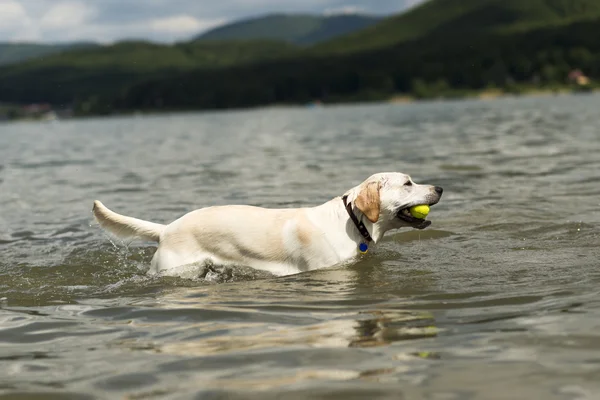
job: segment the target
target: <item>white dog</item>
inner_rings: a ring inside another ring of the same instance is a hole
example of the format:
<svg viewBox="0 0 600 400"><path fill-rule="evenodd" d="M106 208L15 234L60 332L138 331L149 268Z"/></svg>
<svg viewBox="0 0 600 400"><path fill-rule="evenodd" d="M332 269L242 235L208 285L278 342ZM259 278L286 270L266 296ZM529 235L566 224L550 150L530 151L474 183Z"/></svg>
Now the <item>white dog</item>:
<svg viewBox="0 0 600 400"><path fill-rule="evenodd" d="M323 268L350 261L380 241L386 231L403 227L423 229L430 225L430 221L412 217L408 210L412 206L424 204L433 205L439 201L444 190L440 187L415 184L408 175L400 173L380 173L372 176L343 195L316 207L295 209L268 209L250 206L235 205L208 207L193 211L167 225L153 223L117 214L108 209L99 201L94 201L93 214L102 227L114 235L124 238L138 238L158 242L159 246L152 260L150 272L177 277L183 265L195 263L203 263L226 266L231 265L243 265L281 275Z"/></svg>

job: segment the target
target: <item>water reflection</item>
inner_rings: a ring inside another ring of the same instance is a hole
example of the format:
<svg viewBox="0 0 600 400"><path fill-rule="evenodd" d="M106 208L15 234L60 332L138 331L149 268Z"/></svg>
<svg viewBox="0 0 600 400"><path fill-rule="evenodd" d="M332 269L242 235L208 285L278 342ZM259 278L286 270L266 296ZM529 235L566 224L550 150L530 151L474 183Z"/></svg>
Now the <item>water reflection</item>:
<svg viewBox="0 0 600 400"><path fill-rule="evenodd" d="M154 299L142 305L151 308L144 310L125 309L87 312L88 316L110 315L112 319L127 320L134 319L136 326L146 328L171 326L162 336L160 343L143 344L143 340L123 341L117 345L137 349L152 349L159 353L202 356L253 351L268 349L305 348L362 348L384 346L399 341L435 337L439 331L436 327L434 317L430 312L398 309L392 301L381 309L381 299L371 299L373 307L363 300L360 292L373 285L373 275L370 270L360 266L356 268L336 268L288 277L195 288L175 288L166 290ZM248 293L252 298L252 302L240 300L239 292Z"/></svg>

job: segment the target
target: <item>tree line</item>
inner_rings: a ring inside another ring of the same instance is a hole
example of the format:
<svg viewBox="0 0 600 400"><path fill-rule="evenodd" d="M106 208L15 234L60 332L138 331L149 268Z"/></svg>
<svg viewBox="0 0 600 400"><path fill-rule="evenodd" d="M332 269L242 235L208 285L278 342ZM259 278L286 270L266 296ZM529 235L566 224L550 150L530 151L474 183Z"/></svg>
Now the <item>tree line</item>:
<svg viewBox="0 0 600 400"><path fill-rule="evenodd" d="M142 110L216 109L248 107L270 104L301 104L315 101L330 102L384 100L399 93L421 98L462 96L471 92L494 88L509 92L518 92L528 87L552 88L566 85L569 73L574 69L580 69L593 80L600 78L600 20L596 19L523 32L473 34L447 30L393 46L358 53L330 55L307 51L293 51L273 45L261 45L262 57L253 58L250 52L245 63L221 62L170 66L166 59L161 68L133 68L125 62L118 68L108 65L82 69L75 66L48 65L41 76L38 70L28 75L26 65L0 71L0 101L30 102L43 101L61 105L73 105L77 114L101 114ZM235 59L235 53L227 52L228 59Z"/></svg>

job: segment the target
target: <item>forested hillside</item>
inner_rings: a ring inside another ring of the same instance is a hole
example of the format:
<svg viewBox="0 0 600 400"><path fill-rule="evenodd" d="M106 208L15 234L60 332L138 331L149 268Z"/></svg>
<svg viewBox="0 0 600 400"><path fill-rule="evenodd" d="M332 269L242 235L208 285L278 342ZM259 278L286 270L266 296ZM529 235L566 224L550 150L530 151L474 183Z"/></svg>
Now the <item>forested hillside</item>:
<svg viewBox="0 0 600 400"><path fill-rule="evenodd" d="M529 89L566 87L569 73L576 69L594 80L600 77L600 1L593 0L431 0L420 6L357 33L313 47L300 47L281 41L246 41L240 42L196 41L169 46L135 42L60 54L0 68L0 103L47 102L58 105L74 105L79 113L102 113L144 109L190 109L243 107L275 103L299 103L320 100L326 102L385 99L398 94L422 98L442 96L459 96L491 88L511 93Z"/></svg>

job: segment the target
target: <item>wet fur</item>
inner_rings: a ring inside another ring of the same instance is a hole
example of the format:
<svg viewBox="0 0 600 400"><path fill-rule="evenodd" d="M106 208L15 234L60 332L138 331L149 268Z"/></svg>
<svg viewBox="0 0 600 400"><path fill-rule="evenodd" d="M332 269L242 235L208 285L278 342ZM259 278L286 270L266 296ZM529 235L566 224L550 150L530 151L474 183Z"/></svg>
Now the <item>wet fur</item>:
<svg viewBox="0 0 600 400"><path fill-rule="evenodd" d="M178 276L182 274L182 266L193 263L205 263L213 265L244 265L278 275L283 275L327 267L352 260L359 254L358 245L364 240L349 217L340 196L316 207L295 209L274 209L237 205L202 208L191 212L167 225L154 223L118 214L110 210L99 201L94 202L93 213L96 219L105 230L121 238L139 238L160 243L153 258L150 273ZM373 175L364 182L345 193L358 219L363 221L373 239L371 247L380 241L386 231L412 225L396 217L400 209L419 204L436 204L442 195L436 191L434 186L414 184L408 175L397 173L382 173Z"/></svg>

